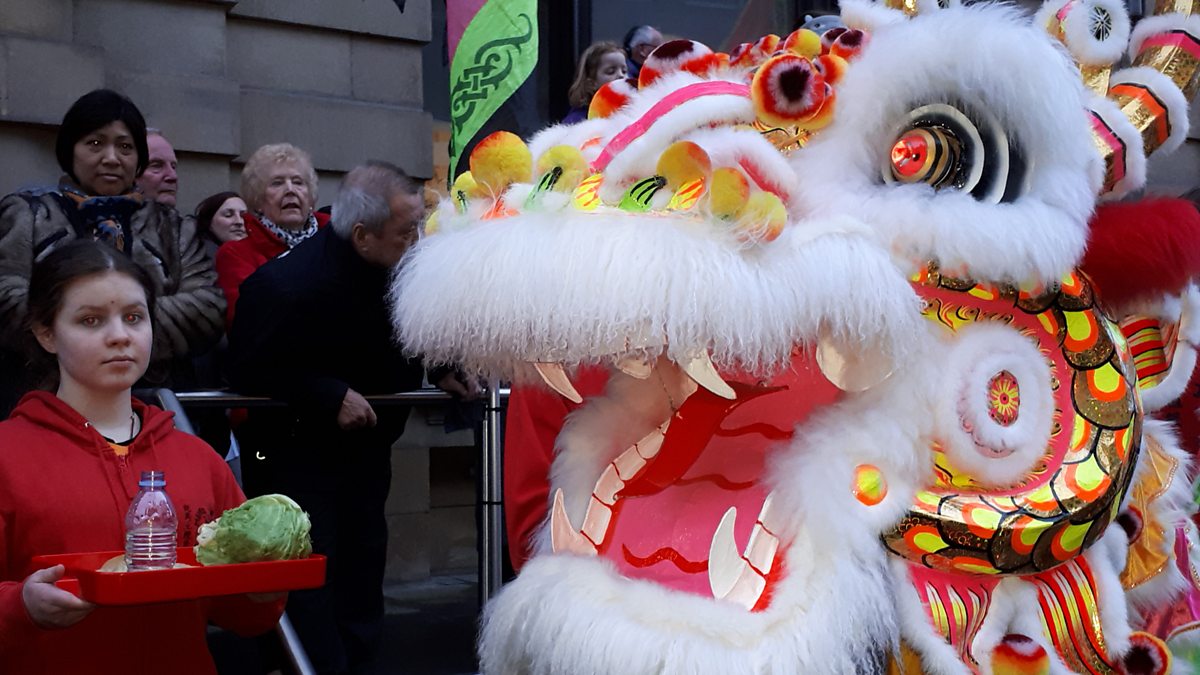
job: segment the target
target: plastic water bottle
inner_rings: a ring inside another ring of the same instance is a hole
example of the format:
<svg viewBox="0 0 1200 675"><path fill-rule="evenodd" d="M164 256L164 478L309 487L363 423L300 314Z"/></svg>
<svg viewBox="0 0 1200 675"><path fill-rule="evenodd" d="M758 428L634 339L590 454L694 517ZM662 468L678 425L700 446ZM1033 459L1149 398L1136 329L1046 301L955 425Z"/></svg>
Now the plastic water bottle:
<svg viewBox="0 0 1200 675"><path fill-rule="evenodd" d="M165 491L166 482L163 471L142 471L139 483L140 489L128 509L125 521L125 559L128 570L133 571L172 568L176 562L177 518L172 502Z"/></svg>

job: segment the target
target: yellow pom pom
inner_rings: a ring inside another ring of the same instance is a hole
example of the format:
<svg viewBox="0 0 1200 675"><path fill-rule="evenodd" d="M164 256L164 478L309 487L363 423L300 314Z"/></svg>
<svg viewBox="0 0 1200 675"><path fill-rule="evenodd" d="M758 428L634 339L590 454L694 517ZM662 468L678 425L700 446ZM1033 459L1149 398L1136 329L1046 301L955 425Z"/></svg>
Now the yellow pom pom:
<svg viewBox="0 0 1200 675"><path fill-rule="evenodd" d="M477 182L486 188L491 195L497 197L510 185L515 182L527 182L531 180L532 168L532 157L530 151L521 138L510 132L500 131L487 136L476 145L469 158L470 170Z"/></svg>
<svg viewBox="0 0 1200 675"><path fill-rule="evenodd" d="M452 186L452 193L456 193L460 192L468 198L471 198L483 196L484 192L473 176L472 172L468 171L459 175L455 180Z"/></svg>
<svg viewBox="0 0 1200 675"><path fill-rule="evenodd" d="M427 218L424 224L423 231L424 235L432 235L437 233L439 229L439 212L435 209Z"/></svg>
<svg viewBox="0 0 1200 675"><path fill-rule="evenodd" d="M689 141L681 141L674 143L665 150L660 157L657 164L656 173L667 179L667 187L673 191L678 189L686 183L699 179L706 178L711 172L711 161L707 153L698 145Z"/></svg>
<svg viewBox="0 0 1200 675"><path fill-rule="evenodd" d="M778 237L787 222L787 211L782 201L775 194L764 191L758 191L751 194L744 210L739 220L739 231L748 239L771 241Z"/></svg>
<svg viewBox="0 0 1200 675"><path fill-rule="evenodd" d="M808 29L798 29L786 37L780 48L798 55L812 59L820 55L822 50L820 34Z"/></svg>
<svg viewBox="0 0 1200 675"><path fill-rule="evenodd" d="M746 205L750 194L749 182L740 170L729 167L723 167L714 170L711 181L709 210L715 217L730 220L734 220Z"/></svg>
<svg viewBox="0 0 1200 675"><path fill-rule="evenodd" d="M576 147L565 145L558 145L550 148L538 158L536 165L536 175L543 176L557 167L562 172L552 189L561 192L571 192L578 186L586 174L588 167L587 163L581 151Z"/></svg>

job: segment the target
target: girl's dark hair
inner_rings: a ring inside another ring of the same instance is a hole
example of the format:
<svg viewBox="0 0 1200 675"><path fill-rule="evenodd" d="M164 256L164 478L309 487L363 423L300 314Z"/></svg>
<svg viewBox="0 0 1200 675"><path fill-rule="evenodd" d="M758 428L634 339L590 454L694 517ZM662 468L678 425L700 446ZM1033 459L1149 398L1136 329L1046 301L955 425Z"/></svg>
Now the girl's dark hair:
<svg viewBox="0 0 1200 675"><path fill-rule="evenodd" d="M224 202L232 198L242 198L237 192L229 191L224 191L212 195L206 198L198 204L194 212L197 228L197 233L202 236L215 241L211 228L212 220Z"/></svg>
<svg viewBox="0 0 1200 675"><path fill-rule="evenodd" d="M58 248L34 264L31 273L26 305L25 332L31 364L44 381L58 376L54 358L42 349L33 336L34 326L52 326L56 317L61 310L66 291L73 283L87 277L111 271L126 275L138 283L145 292L149 320L153 326L156 298L155 288L149 274L126 255L105 244L86 239L73 241Z"/></svg>
<svg viewBox="0 0 1200 675"><path fill-rule="evenodd" d="M614 42L608 41L595 42L588 47L580 57L575 79L568 91L568 99L571 106L581 108L587 108L599 87L597 77L602 57L609 53L622 53L621 47Z"/></svg>
<svg viewBox="0 0 1200 675"><path fill-rule="evenodd" d="M135 176L141 176L148 163L148 151L145 120L138 108L130 99L119 93L108 89L97 89L79 98L64 115L57 137L55 151L59 165L65 173L78 183L78 179L74 173L74 146L85 136L115 121L122 121L131 133L138 157L138 161Z"/></svg>

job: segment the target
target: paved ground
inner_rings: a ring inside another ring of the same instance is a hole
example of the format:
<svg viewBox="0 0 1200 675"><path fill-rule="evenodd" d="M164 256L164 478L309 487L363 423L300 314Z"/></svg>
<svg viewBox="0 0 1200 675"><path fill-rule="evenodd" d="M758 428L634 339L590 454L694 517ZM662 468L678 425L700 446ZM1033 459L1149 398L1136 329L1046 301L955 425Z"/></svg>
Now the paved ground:
<svg viewBox="0 0 1200 675"><path fill-rule="evenodd" d="M380 658L373 668L354 675L460 675L477 672L474 646L478 613L476 580L473 574L439 576L420 582L389 585L385 587L386 611L384 630L385 637ZM221 675L262 675L265 671L254 643L223 632L210 635L210 644Z"/></svg>

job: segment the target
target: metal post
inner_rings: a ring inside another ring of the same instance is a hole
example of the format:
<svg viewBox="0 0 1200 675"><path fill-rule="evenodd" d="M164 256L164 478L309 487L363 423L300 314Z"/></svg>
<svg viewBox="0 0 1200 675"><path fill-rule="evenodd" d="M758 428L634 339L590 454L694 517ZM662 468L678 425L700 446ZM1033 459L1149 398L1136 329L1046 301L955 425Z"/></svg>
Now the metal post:
<svg viewBox="0 0 1200 675"><path fill-rule="evenodd" d="M294 671L298 675L316 675L316 670L312 665L285 611L281 616L276 627L276 631L284 649L287 658Z"/></svg>
<svg viewBox="0 0 1200 675"><path fill-rule="evenodd" d="M504 525L502 507L503 488L502 483L502 452L500 435L501 393L498 383L494 382L489 386L480 442L480 461L481 469L479 501L481 505L479 529L480 543L479 576L479 595L482 605L496 593L502 584L503 536Z"/></svg>

